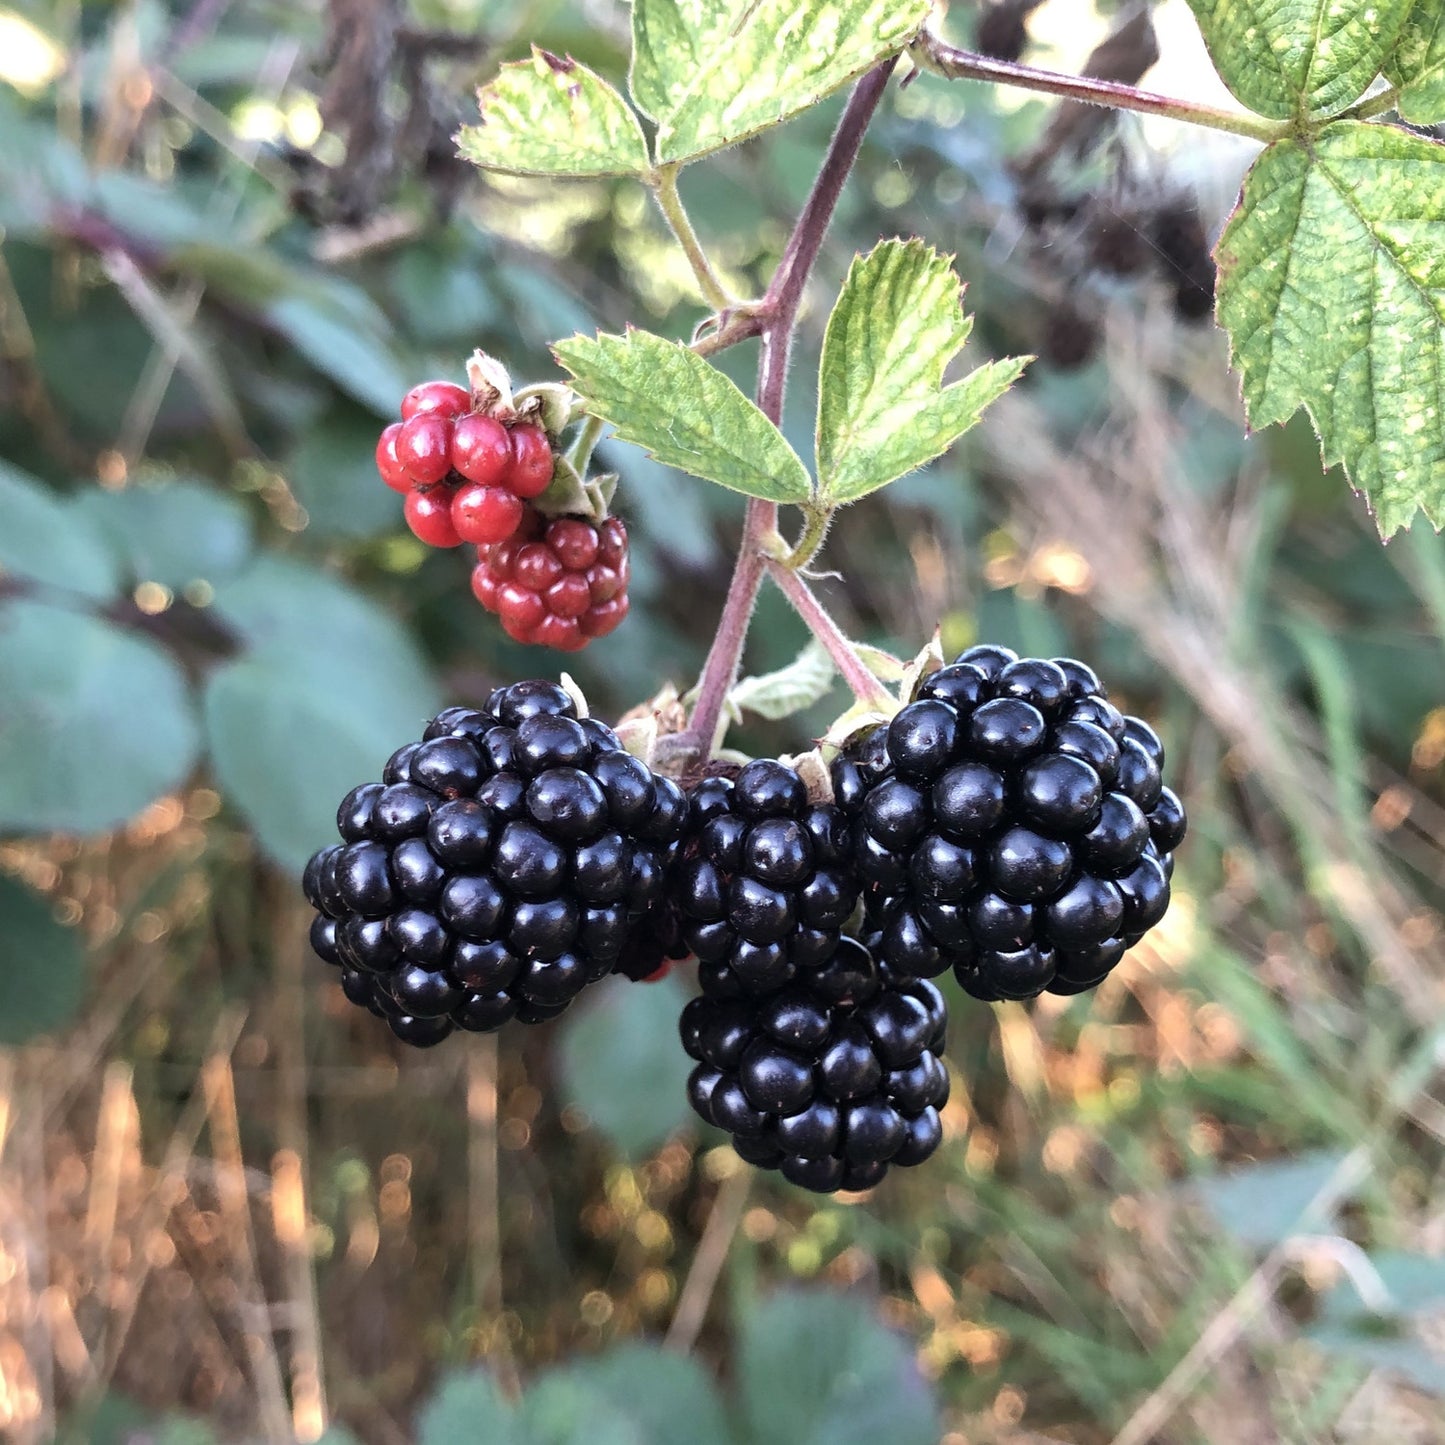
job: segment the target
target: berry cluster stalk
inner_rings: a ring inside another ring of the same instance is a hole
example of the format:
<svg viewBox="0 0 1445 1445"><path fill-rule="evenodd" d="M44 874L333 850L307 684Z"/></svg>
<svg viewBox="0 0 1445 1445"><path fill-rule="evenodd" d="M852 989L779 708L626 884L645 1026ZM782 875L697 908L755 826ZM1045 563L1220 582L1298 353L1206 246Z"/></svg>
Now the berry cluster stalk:
<svg viewBox="0 0 1445 1445"><path fill-rule="evenodd" d="M845 182L859 154L863 137L887 86L896 61L890 59L866 74L857 84L842 115L808 199L798 219L765 297L755 312L762 344L757 387L757 405L772 422L780 424L791 343L804 290ZM742 540L718 629L704 665L689 730L696 745L705 757L711 752L727 694L736 680L748 626L764 573L768 544L777 534L778 504L753 498L748 503Z"/></svg>

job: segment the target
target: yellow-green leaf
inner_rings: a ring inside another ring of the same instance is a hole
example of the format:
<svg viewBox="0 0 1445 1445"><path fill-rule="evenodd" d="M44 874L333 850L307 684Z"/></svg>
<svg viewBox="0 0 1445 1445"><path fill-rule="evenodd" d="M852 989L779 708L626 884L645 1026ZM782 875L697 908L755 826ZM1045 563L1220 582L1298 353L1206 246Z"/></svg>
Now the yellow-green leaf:
<svg viewBox="0 0 1445 1445"><path fill-rule="evenodd" d="M1220 76L1241 104L1264 116L1283 120L1299 115L1322 117L1336 114L1360 97L1376 78L1394 48L1413 0L1189 0Z"/></svg>
<svg viewBox="0 0 1445 1445"><path fill-rule="evenodd" d="M726 376L688 348L643 331L631 330L625 335L575 336L553 347L559 362L570 371L591 413L611 423L622 440L637 443L666 464L749 496L795 504L809 500L813 490L805 467L774 424Z"/></svg>
<svg viewBox="0 0 1445 1445"><path fill-rule="evenodd" d="M848 502L880 488L938 457L977 422L984 408L1009 388L1027 361L1017 358L985 364L954 384L943 387L944 371L967 339L973 325L961 307L962 283L947 259L920 241L887 240L854 262L827 325L821 362L816 446L821 499L831 505Z"/></svg>
<svg viewBox="0 0 1445 1445"><path fill-rule="evenodd" d="M1366 494L1381 534L1388 537L1422 509L1438 528L1445 519L1445 146L1392 127L1341 121L1307 141L1281 141L1264 150L1246 179L1241 204L1219 241L1219 319L1230 335L1252 425L1282 421L1303 405L1313 418L1326 464L1343 462L1355 486Z"/></svg>
<svg viewBox="0 0 1445 1445"><path fill-rule="evenodd" d="M633 50L629 82L634 101L647 114L657 120L671 114L691 90L707 62L727 36L745 7L739 0L634 0L632 11Z"/></svg>
<svg viewBox="0 0 1445 1445"><path fill-rule="evenodd" d="M1414 7L1401 34L1395 53L1385 66L1385 74L1401 89L1397 108L1403 117L1419 126L1445 121L1445 7L1437 0L1415 0Z"/></svg>
<svg viewBox="0 0 1445 1445"><path fill-rule="evenodd" d="M649 169L648 147L636 117L617 90L578 62L534 47L531 59L504 66L498 77L479 92L480 123L462 128L457 137L460 154L482 168L509 174L588 178L646 174Z"/></svg>
<svg viewBox="0 0 1445 1445"><path fill-rule="evenodd" d="M675 3L674 30L687 29L691 12L706 15L709 29L694 41L691 53L701 62L684 88L680 83L686 76L667 62L664 104L659 119L657 150L660 162L685 161L737 142L787 118L827 96L889 56L899 53L920 29L931 10L931 0L733 0L733 22L719 34L716 11L695 1L684 10ZM653 16L660 12L665 0L653 0ZM655 89L647 104L659 100Z"/></svg>

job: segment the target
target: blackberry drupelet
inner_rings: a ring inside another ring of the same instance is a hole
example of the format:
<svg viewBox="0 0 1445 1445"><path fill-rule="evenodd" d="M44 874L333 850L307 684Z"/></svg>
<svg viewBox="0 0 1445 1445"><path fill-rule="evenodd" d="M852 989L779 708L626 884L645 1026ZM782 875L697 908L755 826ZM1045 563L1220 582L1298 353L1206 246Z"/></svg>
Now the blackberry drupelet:
<svg viewBox="0 0 1445 1445"><path fill-rule="evenodd" d="M1149 725L1114 709L1093 670L1071 659L1021 659L1007 648L979 645L932 675L893 720L853 745L833 766L834 794L854 825L853 849L880 958L895 973L930 978L952 967L965 991L984 1000L1029 998L1045 990L1068 995L1094 987L1167 910L1173 851L1184 838L1186 819L1178 797L1162 784L1163 747Z"/></svg>
<svg viewBox="0 0 1445 1445"><path fill-rule="evenodd" d="M342 842L319 851L307 864L302 887L318 914L311 927L312 946L321 959L340 967L346 997L385 1018L398 1038L421 1045L436 1043L454 1028L488 1032L512 1018L534 1023L557 1015L587 984L624 965L634 940L657 931L666 878L687 817L687 798L674 782L656 775L624 750L614 731L592 718L579 718L572 697L554 684L532 680L496 690L482 709L448 708L431 721L420 741L400 748L387 763L382 782L362 784L345 797L337 814Z"/></svg>
<svg viewBox="0 0 1445 1445"><path fill-rule="evenodd" d="M698 1063L688 1082L688 1099L701 1118L731 1134L739 1156L761 1168L780 1170L789 1181L816 1192L869 1189L883 1178L890 1164L913 1167L930 1157L941 1139L940 1109L948 1097L949 1079L941 1058L947 1019L943 995L927 980L901 978L878 966L866 944L845 935L825 966L766 996L720 997L706 992L686 1005L679 1025L684 1049Z"/></svg>
<svg viewBox="0 0 1445 1445"><path fill-rule="evenodd" d="M810 803L804 781L790 766L763 758L746 764L735 778L707 777L691 791L687 838L671 894L683 923L682 941L699 960L699 979L708 994L727 999L772 993L828 964L837 950L843 927L857 908L859 892L851 854L851 835L840 807Z"/></svg>

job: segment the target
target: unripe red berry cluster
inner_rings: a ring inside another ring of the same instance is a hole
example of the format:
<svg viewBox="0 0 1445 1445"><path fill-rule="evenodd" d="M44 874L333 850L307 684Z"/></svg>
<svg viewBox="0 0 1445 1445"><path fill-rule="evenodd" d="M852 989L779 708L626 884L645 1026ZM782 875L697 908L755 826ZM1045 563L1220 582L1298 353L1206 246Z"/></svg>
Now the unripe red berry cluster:
<svg viewBox="0 0 1445 1445"><path fill-rule="evenodd" d="M599 524L577 517L560 517L548 521L530 506L517 533L502 542L478 548L478 561L472 573L472 591L485 608L498 616L505 631L516 640L576 652L592 640L613 632L627 614L630 567L626 529L620 518L610 517Z"/></svg>
<svg viewBox="0 0 1445 1445"><path fill-rule="evenodd" d="M512 536L522 522L527 501L541 494L551 482L555 460L544 428L530 421L503 425L497 418L473 410L470 392L458 384L441 380L425 382L408 392L401 405L402 420L383 429L375 456L383 482L406 497L406 522L417 537L430 546L449 549L464 542L487 546Z"/></svg>

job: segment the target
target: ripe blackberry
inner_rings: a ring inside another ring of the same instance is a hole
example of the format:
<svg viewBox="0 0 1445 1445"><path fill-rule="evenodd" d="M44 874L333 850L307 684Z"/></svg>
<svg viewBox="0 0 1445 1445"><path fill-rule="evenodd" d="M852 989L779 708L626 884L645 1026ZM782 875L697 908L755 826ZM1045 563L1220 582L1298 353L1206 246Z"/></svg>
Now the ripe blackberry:
<svg viewBox="0 0 1445 1445"><path fill-rule="evenodd" d="M950 1081L941 1060L947 1017L943 996L926 980L900 978L877 966L867 945L843 936L825 966L766 996L722 997L706 992L686 1005L679 1024L684 1050L698 1063L688 1081L688 1100L702 1119L731 1134L738 1154L760 1168L780 1170L789 1181L819 1193L870 1188L883 1178L890 1164L914 1166L929 1158L942 1138L938 1109L946 1102Z"/></svg>
<svg viewBox="0 0 1445 1445"><path fill-rule="evenodd" d="M782 763L764 759L747 763L734 779L711 776L692 789L687 837L672 894L683 923L682 940L699 960L699 974L705 991L719 998L769 994L803 977L814 979L834 960L844 927L859 903L859 890L851 853L850 831L840 807L810 803L802 777Z"/></svg>
<svg viewBox="0 0 1445 1445"><path fill-rule="evenodd" d="M507 634L518 641L574 652L615 630L627 614L630 565L626 528L620 518L610 517L599 524L578 516L547 519L529 506L514 536L496 545L478 548L478 561L472 573L472 592L486 609L498 615Z"/></svg>
<svg viewBox="0 0 1445 1445"><path fill-rule="evenodd" d="M897 974L932 977L952 966L965 991L984 1000L1028 998L1046 990L1069 995L1094 986L1160 918L1168 905L1172 854L1185 835L1186 819L1179 798L1162 784L1163 747L1151 727L1114 709L1094 672L1072 659L1020 659L1010 649L980 645L925 679L914 701L843 754L833 765L834 795L853 823L853 853L881 959Z"/></svg>
<svg viewBox="0 0 1445 1445"><path fill-rule="evenodd" d="M379 783L363 783L348 794L337 811L341 842L319 850L304 870L303 891L318 913L310 929L314 952L340 969L346 996L385 1018L398 1036L414 1044L436 1043L455 1027L486 1032L514 1017L529 1023L555 1016L587 985L622 965L641 938L657 933L665 879L689 812L684 792L628 754L612 730L593 718L579 718L572 697L554 684L532 680L496 690L481 709L449 707L430 722L421 739L394 752Z"/></svg>

